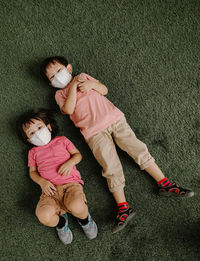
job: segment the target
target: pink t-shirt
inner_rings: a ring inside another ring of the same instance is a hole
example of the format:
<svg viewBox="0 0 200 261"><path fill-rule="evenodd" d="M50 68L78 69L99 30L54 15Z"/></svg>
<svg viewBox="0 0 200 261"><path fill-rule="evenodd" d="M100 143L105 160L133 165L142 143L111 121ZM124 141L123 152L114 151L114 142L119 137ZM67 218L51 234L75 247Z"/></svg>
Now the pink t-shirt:
<svg viewBox="0 0 200 261"><path fill-rule="evenodd" d="M76 147L66 137L62 136L58 136L53 139L46 145L42 146L36 146L29 150L28 159L28 167L36 167L41 177L49 181L55 185L60 185L69 183L73 182L77 183L84 184L83 180L82 180L79 172L76 168L76 166L74 166L69 176L61 176L58 172L59 167L65 162L71 158L70 151Z"/></svg>
<svg viewBox="0 0 200 261"><path fill-rule="evenodd" d="M91 90L86 93L83 93L77 89L77 99L75 108L74 112L69 116L74 123L76 127L79 127L82 134L86 140L103 130L124 116L124 114L116 107L104 96L94 90ZM62 109L68 94L69 89L67 85L64 89L58 90L55 95L56 101L60 108ZM88 80L99 82L97 80L90 76L82 72L81 76Z"/></svg>

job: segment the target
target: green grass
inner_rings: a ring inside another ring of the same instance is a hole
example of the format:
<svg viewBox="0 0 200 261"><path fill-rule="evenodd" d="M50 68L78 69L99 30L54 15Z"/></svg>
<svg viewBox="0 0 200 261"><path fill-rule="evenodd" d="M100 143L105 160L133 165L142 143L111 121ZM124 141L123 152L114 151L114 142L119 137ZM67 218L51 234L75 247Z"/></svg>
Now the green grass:
<svg viewBox="0 0 200 261"><path fill-rule="evenodd" d="M83 0L76 1L68 0L0 1L0 32L1 38L0 45L1 61L0 102L1 116L0 121L1 173L0 221L1 249L0 261L51 261L58 260L83 261L90 260L94 261L129 260L143 261L199 260L200 229L199 206L200 176L199 172L200 134L200 2L196 0L169 0L97 1ZM66 116L61 115L54 99L54 90L48 87L39 77L39 65L44 58L52 55L63 55L73 64L74 74L85 72L105 83L109 89L108 98L125 113L129 123L139 138L147 144L150 151L167 177L186 187L192 188L196 192L196 196L190 199L167 199L158 197L155 183L146 173L141 171L125 153L119 150L119 155L123 165L126 178L126 193L127 199L137 212L135 219L125 230L114 235L111 234L116 209L112 196L108 191L106 182L101 176L101 169L96 162L79 131ZM78 167L85 182L85 190L90 211L99 226L99 237L91 242L86 239L76 221L70 216L70 227L74 235L74 242L69 246L63 246L57 237L54 229L41 225L34 214L34 210L40 195L40 188L29 179L27 164L27 148L17 137L15 127L16 118L25 111L34 107L41 107L53 109L60 127L60 134L68 137L82 153L83 159Z"/></svg>

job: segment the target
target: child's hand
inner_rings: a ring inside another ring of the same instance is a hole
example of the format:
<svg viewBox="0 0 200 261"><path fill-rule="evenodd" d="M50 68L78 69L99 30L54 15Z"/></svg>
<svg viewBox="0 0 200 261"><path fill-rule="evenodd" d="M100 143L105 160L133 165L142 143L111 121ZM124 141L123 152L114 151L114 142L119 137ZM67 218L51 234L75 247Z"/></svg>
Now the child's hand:
<svg viewBox="0 0 200 261"><path fill-rule="evenodd" d="M78 84L78 87L80 91L84 93L89 91L89 90L93 89L95 82L90 80L85 80L85 81Z"/></svg>
<svg viewBox="0 0 200 261"><path fill-rule="evenodd" d="M43 179L40 183L40 185L42 189L42 190L47 196L51 196L54 195L54 194L56 190L56 188L50 181Z"/></svg>
<svg viewBox="0 0 200 261"><path fill-rule="evenodd" d="M80 83L78 79L79 76L75 76L71 82L70 84L70 88L77 88L79 83Z"/></svg>
<svg viewBox="0 0 200 261"><path fill-rule="evenodd" d="M63 164L61 166L58 171L59 174L63 176L68 176L71 172L74 165L72 162L68 161Z"/></svg>
<svg viewBox="0 0 200 261"><path fill-rule="evenodd" d="M78 81L81 82L82 82L86 81L86 77L80 74L81 75L78 75L76 76Z"/></svg>

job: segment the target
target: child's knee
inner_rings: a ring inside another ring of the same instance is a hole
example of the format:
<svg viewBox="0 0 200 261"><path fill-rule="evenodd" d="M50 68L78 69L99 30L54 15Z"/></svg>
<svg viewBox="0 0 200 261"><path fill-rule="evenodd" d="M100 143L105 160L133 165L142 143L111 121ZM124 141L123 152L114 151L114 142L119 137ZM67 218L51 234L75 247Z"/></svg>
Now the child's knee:
<svg viewBox="0 0 200 261"><path fill-rule="evenodd" d="M134 159L137 164L139 165L142 170L144 169L154 162L154 158L152 156L149 152L147 147L146 144L143 144L143 147L142 145L139 151L138 149L138 154L136 155Z"/></svg>
<svg viewBox="0 0 200 261"><path fill-rule="evenodd" d="M45 225L48 226L54 226L54 224L52 222L52 218L56 213L54 212L56 212L54 207L52 206L47 205L40 207L36 208L36 215L40 222Z"/></svg>
<svg viewBox="0 0 200 261"><path fill-rule="evenodd" d="M73 215L79 218L86 218L88 214L88 209L87 204L83 201L85 200L79 199L76 199L72 200L69 204L68 202L67 208L70 212Z"/></svg>

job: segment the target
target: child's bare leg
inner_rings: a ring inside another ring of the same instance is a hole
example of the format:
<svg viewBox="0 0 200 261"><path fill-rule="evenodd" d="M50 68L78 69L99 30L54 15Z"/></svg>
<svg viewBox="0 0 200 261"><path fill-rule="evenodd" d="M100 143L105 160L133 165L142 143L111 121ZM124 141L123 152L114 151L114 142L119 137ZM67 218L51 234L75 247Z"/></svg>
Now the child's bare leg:
<svg viewBox="0 0 200 261"><path fill-rule="evenodd" d="M114 192L112 192L114 198L117 204L124 202L126 202L125 194L124 193L124 189L123 188Z"/></svg>
<svg viewBox="0 0 200 261"><path fill-rule="evenodd" d="M56 227L59 221L59 216L60 215L56 214L56 211L54 207L49 205L43 205L45 206L38 207L36 210L36 215L41 223L45 225L51 227Z"/></svg>
<svg viewBox="0 0 200 261"><path fill-rule="evenodd" d="M71 214L76 217L80 219L84 219L88 217L88 208L86 204L82 199L76 198L73 200L69 203L68 203L67 207Z"/></svg>
<svg viewBox="0 0 200 261"><path fill-rule="evenodd" d="M73 236L71 231L68 226L68 219L67 214L61 215L59 215L60 211L60 207L59 206L56 202L54 198L50 197L43 197L38 203L36 210L36 215L41 223L47 226L52 227L56 227L57 232L60 239L63 244L69 244L72 242Z"/></svg>
<svg viewBox="0 0 200 261"><path fill-rule="evenodd" d="M124 189L122 188L116 191L112 192L114 198L117 204L118 209L117 220L117 225L113 228L112 232L115 233L123 229L126 225L133 217L135 214L135 212L130 208L128 203L126 202L126 198L124 193Z"/></svg>
<svg viewBox="0 0 200 261"><path fill-rule="evenodd" d="M156 180L158 182L166 177L164 175L158 166L154 161L149 167L145 168L145 170L148 174L152 176L154 180Z"/></svg>
<svg viewBox="0 0 200 261"><path fill-rule="evenodd" d="M81 199L80 198L76 198L67 206L69 211L71 212L71 214L77 218L78 222L81 226L85 234L89 239L95 239L98 233L98 229L96 224L94 220L93 220L88 212L88 207L85 202Z"/></svg>
<svg viewBox="0 0 200 261"><path fill-rule="evenodd" d="M68 184L66 190L64 197L64 204L66 207L69 213L70 213L74 216L80 219L84 219L87 218L88 214L88 207L86 203L86 200L82 185L81 185L77 183L70 183L72 184Z"/></svg>
<svg viewBox="0 0 200 261"><path fill-rule="evenodd" d="M164 175L160 169L154 161L149 167L145 168L145 171L152 176L157 183L159 187L159 194L163 196L172 196L172 195L180 197L192 197L194 194L194 192L190 190L186 189L185 189L174 183L171 183Z"/></svg>
<svg viewBox="0 0 200 261"><path fill-rule="evenodd" d="M98 233L98 229L97 226L95 222L92 218L88 211L88 207L86 203L86 200L85 195L83 191L83 187L79 184L69 184L67 188L64 203L67 209L72 215L76 217L78 222L81 226L85 234L89 239L95 239Z"/></svg>

